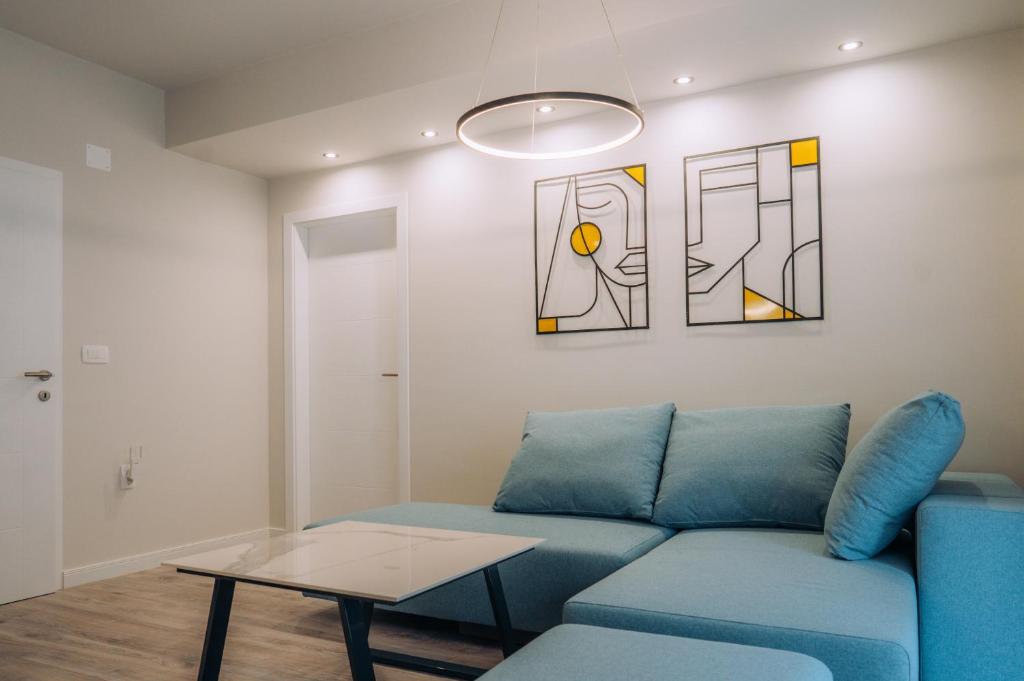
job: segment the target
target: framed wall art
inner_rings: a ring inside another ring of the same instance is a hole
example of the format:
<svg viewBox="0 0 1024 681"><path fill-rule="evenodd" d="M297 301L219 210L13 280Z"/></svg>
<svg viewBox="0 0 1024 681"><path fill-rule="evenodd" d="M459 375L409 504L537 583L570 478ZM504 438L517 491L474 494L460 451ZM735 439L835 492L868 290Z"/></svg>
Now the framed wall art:
<svg viewBox="0 0 1024 681"><path fill-rule="evenodd" d="M686 312L688 326L818 320L824 319L819 137L812 137L685 157L684 167L686 270Z"/></svg>
<svg viewBox="0 0 1024 681"><path fill-rule="evenodd" d="M649 328L647 223L646 216L646 164L611 169L536 181L534 194L536 333L543 334Z"/></svg>

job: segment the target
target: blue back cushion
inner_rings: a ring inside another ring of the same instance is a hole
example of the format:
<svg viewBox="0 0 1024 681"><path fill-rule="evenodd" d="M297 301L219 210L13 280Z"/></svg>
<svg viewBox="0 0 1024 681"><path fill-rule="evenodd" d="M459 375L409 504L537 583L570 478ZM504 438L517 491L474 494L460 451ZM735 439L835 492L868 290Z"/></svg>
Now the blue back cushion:
<svg viewBox="0 0 1024 681"><path fill-rule="evenodd" d="M883 416L851 452L840 475L828 510L825 527L828 549L836 557L851 560L871 558L886 548L906 525L918 504L926 497L961 446L965 431L959 401L942 393L929 391L895 408Z"/></svg>
<svg viewBox="0 0 1024 681"><path fill-rule="evenodd" d="M563 514L625 518L650 519L675 405L667 403L643 407L569 412L530 412L527 417L520 449L511 463L494 503L495 511Z"/></svg>
<svg viewBox="0 0 1024 681"><path fill-rule="evenodd" d="M850 415L849 404L836 405L741 408L676 413L674 418L653 519L658 524L681 529L716 527L778 527L821 531L830 497L844 459Z"/></svg>

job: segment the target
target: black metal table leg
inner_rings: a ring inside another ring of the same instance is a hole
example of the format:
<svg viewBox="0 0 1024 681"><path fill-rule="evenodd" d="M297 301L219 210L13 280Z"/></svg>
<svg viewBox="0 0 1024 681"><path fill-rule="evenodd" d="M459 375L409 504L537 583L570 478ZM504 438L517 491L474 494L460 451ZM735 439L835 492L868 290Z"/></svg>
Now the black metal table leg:
<svg viewBox="0 0 1024 681"><path fill-rule="evenodd" d="M373 659L368 643L369 627L372 616L373 603L349 598L339 598L338 602L342 625L353 681L375 681L375 676L373 668Z"/></svg>
<svg viewBox="0 0 1024 681"><path fill-rule="evenodd" d="M497 565L491 565L484 569L484 575L497 629L502 647L503 655L507 658L515 652L515 646L513 640L511 622L499 571Z"/></svg>
<svg viewBox="0 0 1024 681"><path fill-rule="evenodd" d="M356 599L339 597L338 601L343 630L353 681L375 681L374 663L412 670L418 672L466 680L476 679L484 673L484 669L390 651L370 648L368 642L368 636L374 608L373 602Z"/></svg>
<svg viewBox="0 0 1024 681"><path fill-rule="evenodd" d="M372 659L378 664L405 669L425 674L469 681L477 679L489 670L456 663L426 658L385 650L371 649Z"/></svg>
<svg viewBox="0 0 1024 681"><path fill-rule="evenodd" d="M200 662L198 674L198 681L216 681L219 677L235 585L235 580L216 578L214 583L202 655Z"/></svg>
<svg viewBox="0 0 1024 681"><path fill-rule="evenodd" d="M370 648L368 639L374 608L374 602L338 596L338 601L341 620L353 681L375 681L374 663L445 677L466 680L476 679L485 673L485 669L385 650ZM503 587L497 565L493 565L483 569L488 593L504 657L511 656L516 649L513 639L513 632Z"/></svg>

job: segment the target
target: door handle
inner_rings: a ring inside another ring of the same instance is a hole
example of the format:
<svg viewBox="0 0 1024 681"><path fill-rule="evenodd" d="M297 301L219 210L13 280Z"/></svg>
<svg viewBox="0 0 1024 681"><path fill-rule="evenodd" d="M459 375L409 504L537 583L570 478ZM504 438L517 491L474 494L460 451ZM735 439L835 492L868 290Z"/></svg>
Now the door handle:
<svg viewBox="0 0 1024 681"><path fill-rule="evenodd" d="M384 372L380 374L383 377L398 377L399 374L396 372Z"/></svg>
<svg viewBox="0 0 1024 681"><path fill-rule="evenodd" d="M37 378L41 381L46 381L50 380L53 376L52 372L48 370L41 370L37 371L27 371L23 373L26 378Z"/></svg>

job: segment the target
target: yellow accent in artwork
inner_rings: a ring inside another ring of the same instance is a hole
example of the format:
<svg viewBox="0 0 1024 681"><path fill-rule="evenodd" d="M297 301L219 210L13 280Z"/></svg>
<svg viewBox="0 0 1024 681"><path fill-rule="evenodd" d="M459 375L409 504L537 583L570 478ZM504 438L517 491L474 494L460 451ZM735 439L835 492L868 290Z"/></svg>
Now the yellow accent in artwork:
<svg viewBox="0 0 1024 681"><path fill-rule="evenodd" d="M600 246L602 234L600 229L596 224L589 222L584 222L575 227L570 237L570 245L574 252L581 256L588 256L596 252Z"/></svg>
<svg viewBox="0 0 1024 681"><path fill-rule="evenodd" d="M793 167L816 164L818 161L818 143L817 139L808 139L790 143L791 159L791 164Z"/></svg>
<svg viewBox="0 0 1024 681"><path fill-rule="evenodd" d="M624 172L629 175L641 185L645 185L645 165L638 165L640 166L623 167Z"/></svg>
<svg viewBox="0 0 1024 681"><path fill-rule="evenodd" d="M801 316L748 288L744 288L744 320L766 320L789 319L799 319Z"/></svg>
<svg viewBox="0 0 1024 681"><path fill-rule="evenodd" d="M538 333L556 333L558 330L557 318L539 318L537 324Z"/></svg>

